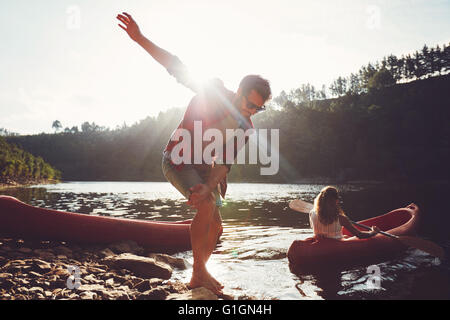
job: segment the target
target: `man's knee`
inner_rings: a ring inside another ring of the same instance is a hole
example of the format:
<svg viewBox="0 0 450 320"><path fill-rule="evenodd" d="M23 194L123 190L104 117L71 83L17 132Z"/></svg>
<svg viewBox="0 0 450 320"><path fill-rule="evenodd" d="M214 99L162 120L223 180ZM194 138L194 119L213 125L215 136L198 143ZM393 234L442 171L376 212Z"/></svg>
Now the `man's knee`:
<svg viewBox="0 0 450 320"><path fill-rule="evenodd" d="M204 212L214 213L214 211L216 207L215 199L212 197L208 197L202 201L197 205L198 211L199 212Z"/></svg>

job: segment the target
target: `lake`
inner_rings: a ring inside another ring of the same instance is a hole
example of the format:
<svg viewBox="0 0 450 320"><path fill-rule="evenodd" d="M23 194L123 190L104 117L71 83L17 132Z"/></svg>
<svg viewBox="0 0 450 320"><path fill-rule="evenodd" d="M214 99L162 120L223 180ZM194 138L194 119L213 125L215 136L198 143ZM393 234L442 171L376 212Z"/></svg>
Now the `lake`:
<svg viewBox="0 0 450 320"><path fill-rule="evenodd" d="M225 292L239 296L254 296L261 299L449 299L449 270L448 259L440 261L416 249L409 249L393 260L382 262L376 265L380 271L380 288L371 288L369 279L371 275L366 266L344 270L324 272L312 275L291 273L286 255L287 250L293 241L312 236L308 215L294 212L288 208L289 201L298 198L311 202L324 185L314 184L274 184L230 183L226 199L221 210L224 230L221 240L208 263L208 270L225 285ZM173 221L193 218L194 212L174 187L165 182L66 182L57 184L2 190L2 194L10 195L35 206L82 213L139 219ZM377 215L414 202L427 212L420 231L420 236L433 241L444 247L448 257L449 245L447 216L441 217L441 210L445 209L440 192L445 193L447 189L438 184L413 186L409 185L384 185L356 183L336 186L341 190L344 204L343 208L354 221ZM175 270L172 278L186 282L190 280L191 268L183 271ZM192 264L192 251L174 253Z"/></svg>

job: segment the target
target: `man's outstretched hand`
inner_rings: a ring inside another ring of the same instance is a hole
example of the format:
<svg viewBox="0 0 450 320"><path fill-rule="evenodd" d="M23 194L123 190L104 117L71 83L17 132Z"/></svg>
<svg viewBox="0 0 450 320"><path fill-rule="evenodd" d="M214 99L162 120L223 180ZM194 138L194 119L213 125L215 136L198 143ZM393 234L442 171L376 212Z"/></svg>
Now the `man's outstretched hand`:
<svg viewBox="0 0 450 320"><path fill-rule="evenodd" d="M132 40L136 41L136 42L142 38L142 35L140 31L139 27L132 17L128 13L124 12L122 13L124 14L118 14L117 19L123 24L117 24L124 30L125 30ZM124 24L125 26L121 25Z"/></svg>

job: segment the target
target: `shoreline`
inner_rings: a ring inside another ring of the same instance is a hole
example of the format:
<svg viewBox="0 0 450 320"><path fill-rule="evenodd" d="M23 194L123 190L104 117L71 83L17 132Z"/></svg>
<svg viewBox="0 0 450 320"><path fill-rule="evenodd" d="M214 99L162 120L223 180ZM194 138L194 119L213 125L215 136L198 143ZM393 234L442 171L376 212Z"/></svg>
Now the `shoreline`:
<svg viewBox="0 0 450 320"><path fill-rule="evenodd" d="M50 184L59 183L63 181L61 180L37 180L19 181L15 181L9 180L11 181L0 181L0 191L2 190L14 188L28 187L41 184Z"/></svg>
<svg viewBox="0 0 450 320"><path fill-rule="evenodd" d="M219 297L207 289L203 288L189 289L185 283L171 279L173 269L185 269L190 267L184 259L176 258L169 255L147 251L132 241L127 241L111 244L107 246L71 244L61 241L40 241L6 238L0 237L0 300L232 300L237 298L226 294ZM254 297L242 296L238 300L254 300Z"/></svg>

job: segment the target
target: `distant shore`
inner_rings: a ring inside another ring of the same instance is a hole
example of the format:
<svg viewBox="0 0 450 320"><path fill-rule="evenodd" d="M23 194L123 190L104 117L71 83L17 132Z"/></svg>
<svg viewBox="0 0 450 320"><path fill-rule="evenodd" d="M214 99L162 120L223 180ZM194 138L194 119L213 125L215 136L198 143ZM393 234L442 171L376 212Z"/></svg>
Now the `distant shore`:
<svg viewBox="0 0 450 320"><path fill-rule="evenodd" d="M34 185L43 184L52 184L61 182L62 181L56 180L44 180L46 179L38 180L17 180L19 181L7 179L2 179L4 180L0 180L0 190L8 189L11 188L26 187Z"/></svg>

